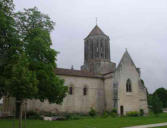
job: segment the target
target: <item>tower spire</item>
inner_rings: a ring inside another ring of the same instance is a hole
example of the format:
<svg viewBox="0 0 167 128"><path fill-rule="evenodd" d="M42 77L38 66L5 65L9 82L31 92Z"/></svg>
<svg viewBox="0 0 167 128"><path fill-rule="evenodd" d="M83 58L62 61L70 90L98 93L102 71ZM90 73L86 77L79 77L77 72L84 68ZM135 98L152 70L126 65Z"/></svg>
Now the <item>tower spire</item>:
<svg viewBox="0 0 167 128"><path fill-rule="evenodd" d="M96 16L96 26L97 24L98 18Z"/></svg>
<svg viewBox="0 0 167 128"><path fill-rule="evenodd" d="M111 62L110 55L110 48L109 37L96 25L85 39L84 40L84 65L80 68L83 70L84 70L95 73L100 74L105 74L105 73L114 71L115 67L115 64ZM97 25L97 17L96 19L96 23Z"/></svg>

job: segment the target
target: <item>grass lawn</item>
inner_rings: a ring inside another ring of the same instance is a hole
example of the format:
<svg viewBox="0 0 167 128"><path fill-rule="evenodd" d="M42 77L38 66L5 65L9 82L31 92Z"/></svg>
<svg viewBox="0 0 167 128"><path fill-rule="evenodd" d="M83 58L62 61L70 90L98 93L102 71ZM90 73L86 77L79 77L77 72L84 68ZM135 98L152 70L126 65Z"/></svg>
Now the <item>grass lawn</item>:
<svg viewBox="0 0 167 128"><path fill-rule="evenodd" d="M145 124L149 124L158 123L167 122L167 114L162 114L157 117L156 116L138 117L118 117L114 118L110 117L105 118L101 117L97 117L93 118L89 117L83 119L75 120L57 121L52 121L34 120L27 120L26 123L26 128L118 128L128 126L140 125ZM0 120L0 128L13 128L12 125L13 121L11 120ZM16 122L15 120L15 125L18 124L17 120ZM16 125L15 128L17 128Z"/></svg>

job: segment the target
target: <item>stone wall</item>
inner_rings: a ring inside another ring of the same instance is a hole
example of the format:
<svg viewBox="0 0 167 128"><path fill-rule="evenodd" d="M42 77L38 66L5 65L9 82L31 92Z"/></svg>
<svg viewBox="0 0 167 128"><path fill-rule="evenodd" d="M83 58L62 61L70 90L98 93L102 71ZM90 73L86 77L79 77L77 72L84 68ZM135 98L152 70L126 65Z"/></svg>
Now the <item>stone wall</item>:
<svg viewBox="0 0 167 128"><path fill-rule="evenodd" d="M62 105L52 104L50 104L46 101L43 103L38 100L30 100L29 99L27 108L30 112L30 110L39 111L56 112L78 113L87 113L89 112L91 107L93 107L97 112L101 112L104 111L104 91L103 80L98 78L79 77L75 76L69 76L61 75L60 77L65 80L65 85L69 87L73 87L73 93L72 95L68 94L67 95L64 99ZM83 88L86 87L87 89L87 95L83 95Z"/></svg>
<svg viewBox="0 0 167 128"><path fill-rule="evenodd" d="M111 77L106 79L105 79L104 83L105 97L105 106L107 111L111 111L113 108L113 85L112 87L113 83L113 79Z"/></svg>
<svg viewBox="0 0 167 128"><path fill-rule="evenodd" d="M125 114L130 111L140 111L140 109L143 109L145 112L146 114L148 111L147 105L147 101L146 88L143 86L142 88L140 82L141 81L140 78L139 73L138 73L134 64L128 53L126 52L123 57L116 71L114 76L114 80L118 83L118 112L121 113L120 108L122 105L124 109L124 114ZM127 92L126 89L126 83L129 78L131 81L132 92Z"/></svg>

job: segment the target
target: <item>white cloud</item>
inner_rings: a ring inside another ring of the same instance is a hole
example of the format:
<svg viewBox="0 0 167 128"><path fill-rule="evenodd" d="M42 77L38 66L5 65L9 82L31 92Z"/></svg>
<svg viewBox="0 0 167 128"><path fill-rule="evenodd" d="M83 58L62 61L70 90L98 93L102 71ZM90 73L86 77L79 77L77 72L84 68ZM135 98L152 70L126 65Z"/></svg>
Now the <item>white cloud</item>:
<svg viewBox="0 0 167 128"><path fill-rule="evenodd" d="M75 68L79 68L83 63L83 40L95 25L95 17L98 17L98 23L101 28L106 34L110 36L111 42L111 57L117 64L120 60L125 48L127 48L137 66L141 67L142 71L142 76L147 86L149 91L152 92L157 88L162 86L167 88L167 81L166 77L167 71L167 19L167 0L82 0L84 1L76 0L69 0L71 1L63 0L30 0L26 1L20 0L14 0L17 10L21 10L24 8L29 8L35 6L37 6L43 13L47 13L56 23L55 29L53 33L52 32L53 47L61 53L58 56L58 66L61 67L70 68L72 64Z"/></svg>

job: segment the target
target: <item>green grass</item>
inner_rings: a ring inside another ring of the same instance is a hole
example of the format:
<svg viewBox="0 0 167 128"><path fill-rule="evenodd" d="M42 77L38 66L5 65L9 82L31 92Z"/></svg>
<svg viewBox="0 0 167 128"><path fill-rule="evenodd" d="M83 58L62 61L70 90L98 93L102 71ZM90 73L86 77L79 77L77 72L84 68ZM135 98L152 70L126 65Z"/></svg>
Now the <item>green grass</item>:
<svg viewBox="0 0 167 128"><path fill-rule="evenodd" d="M51 121L33 120L27 120L26 123L26 128L118 128L128 126L140 125L158 123L167 122L167 114L162 114L157 117L152 115L153 116L139 117L118 117L114 118L110 117L104 118L100 117L90 118L92 117L87 117L83 119L77 120L56 121ZM0 128L14 128L12 127L13 121L11 120L0 120ZM15 125L17 125L18 127L18 121L15 121ZM17 128L16 126L14 127Z"/></svg>

